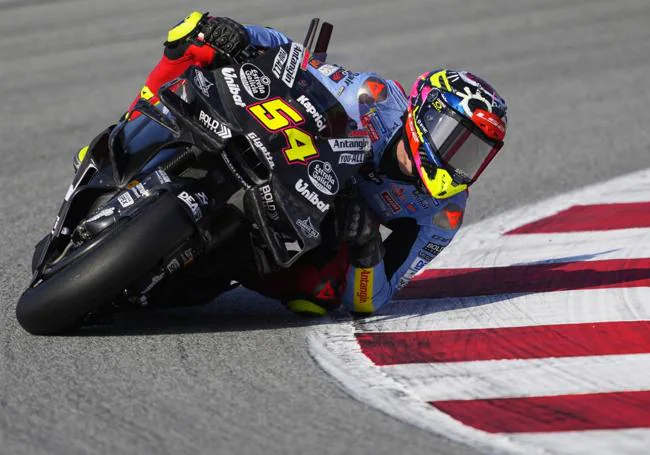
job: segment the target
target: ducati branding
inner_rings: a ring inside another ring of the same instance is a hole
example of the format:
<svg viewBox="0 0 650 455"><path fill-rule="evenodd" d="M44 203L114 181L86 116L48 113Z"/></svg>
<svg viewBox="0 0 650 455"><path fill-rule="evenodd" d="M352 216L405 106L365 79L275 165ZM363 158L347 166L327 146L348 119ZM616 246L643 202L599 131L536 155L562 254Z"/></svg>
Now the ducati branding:
<svg viewBox="0 0 650 455"><path fill-rule="evenodd" d="M309 99L305 95L301 95L296 101L302 105L305 109L307 113L311 115L315 122L317 126L319 132L322 132L326 127L325 120L323 116L314 106Z"/></svg>
<svg viewBox="0 0 650 455"><path fill-rule="evenodd" d="M291 46L288 57L288 60L281 79L288 87L292 87L298 72L303 54L303 46L299 44L294 42Z"/></svg>
<svg viewBox="0 0 650 455"><path fill-rule="evenodd" d="M336 194L339 189L339 182L337 176L334 172L330 163L317 160L313 160L308 167L308 177L312 184L322 193L331 196Z"/></svg>
<svg viewBox="0 0 650 455"><path fill-rule="evenodd" d="M265 206L269 218L275 221L279 221L279 216L272 191L270 185L267 184L259 188L259 192L261 196Z"/></svg>
<svg viewBox="0 0 650 455"><path fill-rule="evenodd" d="M233 68L231 67L226 67L222 69L222 74L236 106L245 107L246 105L239 94L241 90L239 86L236 82L237 76Z"/></svg>
<svg viewBox="0 0 650 455"><path fill-rule="evenodd" d="M256 133L251 132L246 135L253 143L255 147L263 153L269 165L270 169L274 169L275 165L274 161L271 154L267 148L263 143Z"/></svg>
<svg viewBox="0 0 650 455"><path fill-rule="evenodd" d="M310 217L308 217L304 220L300 220L300 219L296 221L296 226L298 226L305 237L310 238L320 238L320 233L314 228L312 223Z"/></svg>
<svg viewBox="0 0 650 455"><path fill-rule="evenodd" d="M295 185L295 190L300 193L303 197L316 207L323 213L327 212L331 206L321 201L317 193L309 189L309 185L300 178Z"/></svg>
<svg viewBox="0 0 650 455"><path fill-rule="evenodd" d="M229 128L222 124L217 120L213 118L202 110L201 109L199 116L199 121L207 128L218 136L223 139L227 139L233 136Z"/></svg>
<svg viewBox="0 0 650 455"><path fill-rule="evenodd" d="M240 77L245 90L252 97L258 100L263 100L269 97L270 91L270 80L259 68L254 65L246 62L240 69Z"/></svg>
<svg viewBox="0 0 650 455"><path fill-rule="evenodd" d="M209 90L214 84L208 80L205 76L201 71L197 69L195 73L194 81L196 85L206 98L210 98Z"/></svg>

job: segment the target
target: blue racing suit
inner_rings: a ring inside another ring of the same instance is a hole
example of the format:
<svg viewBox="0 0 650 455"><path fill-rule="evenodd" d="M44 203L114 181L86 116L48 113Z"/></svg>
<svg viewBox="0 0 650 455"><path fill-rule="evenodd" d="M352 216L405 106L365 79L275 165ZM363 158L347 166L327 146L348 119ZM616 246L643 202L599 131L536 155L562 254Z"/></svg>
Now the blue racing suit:
<svg viewBox="0 0 650 455"><path fill-rule="evenodd" d="M375 73L363 72L356 73L337 66L312 60L307 68L338 100L351 118L368 130L372 143L372 161L356 180L359 193L369 208L392 233L384 242L386 252L383 261L371 268L348 267L345 288L341 294L342 303L350 312L371 313L385 304L450 243L461 224L468 194L467 190L447 199L437 199L419 191L415 185L389 177L381 168L385 153L394 153L394 147L401 137L403 123L402 118L407 107L407 99L401 87L395 81L383 79ZM289 43L290 39L279 31L255 25L246 26L252 45L262 48L270 48Z"/></svg>
<svg viewBox="0 0 650 455"><path fill-rule="evenodd" d="M446 199L436 199L421 191L413 184L386 170L385 162L395 151L395 146L402 136L403 116L407 107L407 98L398 82L384 79L372 72L355 72L313 59L306 69L321 82L343 106L350 118L367 130L372 143L372 158L362 169L355 180L358 191L368 207L383 225L393 232L384 242L385 252L383 260L372 268L361 268L349 265L347 269L345 283L339 293L343 305L352 312L371 313L385 304L450 243L461 224L467 197L467 191ZM191 56L184 55L173 61L165 57L151 75L140 96L151 99L162 81L182 72L190 65L209 62L213 55L207 46L191 48ZM282 32L256 25L245 26L251 45L261 49L268 49L292 42ZM125 130L131 144L152 141L152 135L137 120Z"/></svg>

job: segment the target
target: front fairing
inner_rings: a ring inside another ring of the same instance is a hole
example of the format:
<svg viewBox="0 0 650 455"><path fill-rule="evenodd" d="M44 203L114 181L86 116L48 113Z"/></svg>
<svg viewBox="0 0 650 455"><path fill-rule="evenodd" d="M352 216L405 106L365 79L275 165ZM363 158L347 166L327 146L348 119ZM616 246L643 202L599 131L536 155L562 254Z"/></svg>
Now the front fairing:
<svg viewBox="0 0 650 455"><path fill-rule="evenodd" d="M205 139L204 145L221 152L226 165L246 190L245 203L252 222L258 226L279 265L288 266L302 253L320 244L320 224L333 205L337 193L357 171L370 149L371 144L365 132L357 130L356 123L348 117L343 107L321 83L304 69L308 60L301 45L293 43L270 50L251 62L211 70L192 67L183 76L192 93L187 103L167 90L161 91L160 97L180 123L187 123Z"/></svg>

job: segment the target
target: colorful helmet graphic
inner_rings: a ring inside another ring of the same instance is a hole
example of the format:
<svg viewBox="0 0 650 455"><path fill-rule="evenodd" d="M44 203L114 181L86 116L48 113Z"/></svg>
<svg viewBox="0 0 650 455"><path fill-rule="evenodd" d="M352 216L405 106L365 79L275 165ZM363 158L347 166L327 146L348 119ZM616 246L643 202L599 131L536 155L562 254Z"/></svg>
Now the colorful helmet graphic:
<svg viewBox="0 0 650 455"><path fill-rule="evenodd" d="M487 82L468 72L443 69L422 74L416 81L411 90L404 129L405 141L422 184L433 197L441 199L450 197L464 190L475 181L502 147L506 131L506 103Z"/></svg>

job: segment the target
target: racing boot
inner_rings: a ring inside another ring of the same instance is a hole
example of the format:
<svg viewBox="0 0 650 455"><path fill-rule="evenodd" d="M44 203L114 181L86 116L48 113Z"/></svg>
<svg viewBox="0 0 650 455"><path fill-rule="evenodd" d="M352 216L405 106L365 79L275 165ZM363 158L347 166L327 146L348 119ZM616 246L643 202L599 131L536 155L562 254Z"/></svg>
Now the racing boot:
<svg viewBox="0 0 650 455"><path fill-rule="evenodd" d="M292 299L286 302L286 308L294 313L306 316L324 316L330 311L340 306L340 301L339 294L337 290L339 286L330 279L327 279L317 285L311 296L304 298L298 298Z"/></svg>

